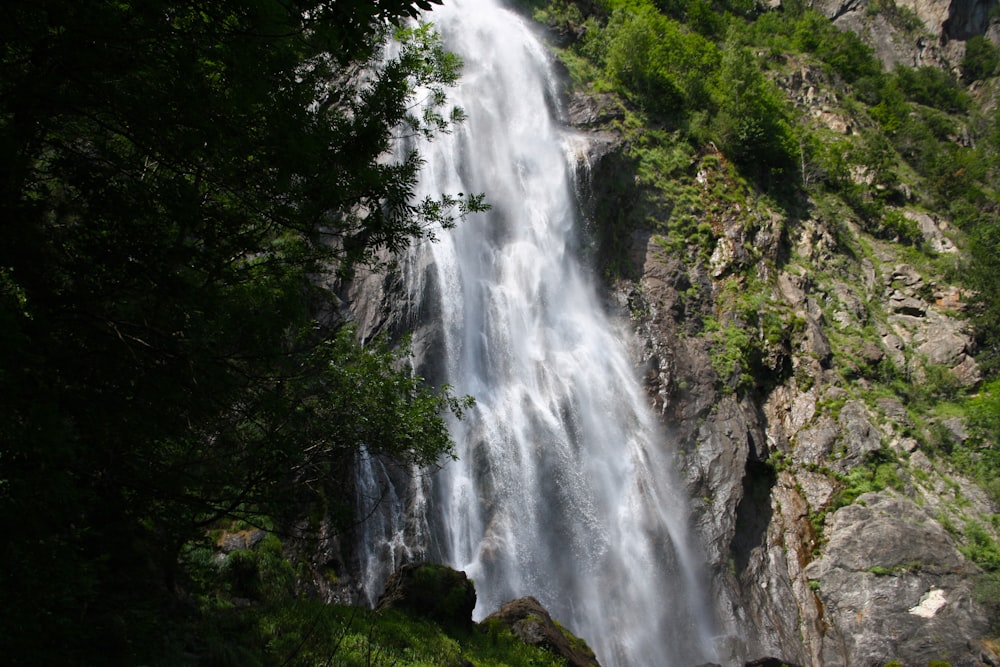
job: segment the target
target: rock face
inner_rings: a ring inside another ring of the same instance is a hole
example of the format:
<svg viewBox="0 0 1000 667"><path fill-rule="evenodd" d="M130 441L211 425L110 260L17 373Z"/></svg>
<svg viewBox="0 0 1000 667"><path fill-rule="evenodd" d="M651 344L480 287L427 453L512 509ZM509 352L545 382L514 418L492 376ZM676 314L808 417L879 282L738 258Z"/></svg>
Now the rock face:
<svg viewBox="0 0 1000 667"><path fill-rule="evenodd" d="M500 623L506 626L523 641L529 645L540 646L565 659L568 667L600 667L593 652L584 641L574 636L556 623L538 601L532 597L525 597L504 604L500 609L483 620L482 624Z"/></svg>
<svg viewBox="0 0 1000 667"><path fill-rule="evenodd" d="M801 219L789 224L767 211L752 211L752 202L729 203L730 211L718 211L715 252L704 255L665 252L657 233L638 222L630 227L609 216L626 214L641 222L651 214L630 201L614 139L601 133L581 172L598 259L624 276L608 286L612 304L633 324L635 361L654 411L662 418L691 499L693 529L700 537L718 615L719 657L724 664L873 665L895 661L914 666L941 659L955 665L1000 665L1000 660L982 643L991 621L972 592L977 570L959 551L963 521L997 511L974 488L949 471L946 476L972 501L968 511L949 501L945 475L921 453L917 439L931 437L896 397L869 398L865 391L887 377L905 378L909 383L970 386L979 380L969 333L960 317L962 295L900 260L892 245L867 238L865 254L845 247L844 235L861 235L850 220ZM758 344L752 387L720 373L718 342L704 327L705 320L730 321L762 340L765 334L738 312L731 294L743 291L756 279L762 306L782 319L781 334ZM918 224L927 242L944 254L952 251L945 223L922 212L902 210ZM697 178L708 189L719 175L706 169ZM610 104L605 100L580 117L592 119ZM961 439L961 425L938 424ZM866 482L879 491L858 495ZM860 5L848 2L843 11L857 11Z"/></svg>
<svg viewBox="0 0 1000 667"><path fill-rule="evenodd" d="M985 657L975 638L986 635L988 622L976 613L969 575L976 570L955 548L954 541L936 520L910 500L883 493L872 493L861 496L856 503L839 509L827 519L830 538L820 558L809 564L805 571L821 601L828 626L822 641L822 665L870 664L895 659L907 664L921 664L931 656L955 664L974 664Z"/></svg>
<svg viewBox="0 0 1000 667"><path fill-rule="evenodd" d="M813 0L812 6L832 20L840 28L856 32L871 45L885 65L890 68L900 64L912 67L927 65L956 67L964 53L964 42L973 36L985 34L990 26L989 12L996 4L995 0L898 0L892 12L873 12L870 0ZM917 20L916 26L911 23L911 16Z"/></svg>

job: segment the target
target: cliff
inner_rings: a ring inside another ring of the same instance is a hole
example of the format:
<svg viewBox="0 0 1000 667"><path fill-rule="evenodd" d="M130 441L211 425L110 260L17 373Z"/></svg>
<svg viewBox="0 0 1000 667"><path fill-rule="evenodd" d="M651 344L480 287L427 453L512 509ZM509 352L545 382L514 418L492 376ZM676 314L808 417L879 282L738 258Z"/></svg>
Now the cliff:
<svg viewBox="0 0 1000 667"><path fill-rule="evenodd" d="M946 271L963 260L948 213L921 206L917 180L891 183L893 212L919 234L915 244L873 231L869 220L838 198L807 186L793 205L777 201L743 179L727 158L711 144L669 175L682 195L665 197L649 179L628 178L642 161L627 122L630 103L611 93L575 93L569 105L570 120L591 142L579 158L583 193L613 309L630 319L636 338L634 354L650 399L675 444L708 564L708 574L728 644L723 659L736 663L772 659L799 665L926 664L937 659L955 665L998 665L995 610L981 593L982 571L970 546L996 539L996 501L953 466L945 452L970 437L963 419L944 408L951 398L975 389L982 378L974 338L965 311L968 294ZM885 64L957 66L969 36L988 32L987 2L903 2L881 14L864 2L814 4L841 28L858 31ZM801 124L824 133L828 141L870 141L872 122L839 78L801 56L773 54L770 76L798 112ZM710 240L689 235L678 244L672 235L680 201L690 207ZM919 30L891 26L899 10L919 18ZM848 167L855 182L864 182L867 165L862 160Z"/></svg>

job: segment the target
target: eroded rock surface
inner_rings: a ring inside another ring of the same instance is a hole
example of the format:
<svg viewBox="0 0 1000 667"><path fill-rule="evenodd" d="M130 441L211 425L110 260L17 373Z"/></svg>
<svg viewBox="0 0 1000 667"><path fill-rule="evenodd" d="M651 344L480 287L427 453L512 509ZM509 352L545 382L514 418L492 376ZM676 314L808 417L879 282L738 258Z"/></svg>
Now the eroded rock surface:
<svg viewBox="0 0 1000 667"><path fill-rule="evenodd" d="M866 494L855 503L839 509L829 517L826 528L829 538L821 557L805 569L823 605L827 628L822 638L822 665L839 665L885 663L889 658L908 664L924 664L930 660L942 660L957 664L977 665L983 661L983 651L977 640L988 632L988 622L976 608L969 575L977 570L960 554L953 539L933 517L910 500L882 492Z"/></svg>
<svg viewBox="0 0 1000 667"><path fill-rule="evenodd" d="M835 234L828 220L802 219L787 231L788 251L765 240L777 237L773 215L757 214L762 226L747 225L740 216L723 214L715 252L699 261L667 253L656 232L632 228L625 242L602 235L600 214L594 220L598 259L607 259L610 242L624 247L626 277L611 286L611 303L633 324L635 360L654 410L663 420L691 499L692 524L701 541L718 616L719 660L728 665L770 661L801 665L925 664L930 660L947 660L953 665L995 665L996 657L981 643L990 621L971 593L976 570L958 551L958 540L934 518L954 511L946 491L915 479L921 454L907 406L896 398L865 399L856 391L888 374L901 374L918 383L928 376L968 387L979 380L970 336L961 319L961 295L900 261L889 246L873 242L873 252L862 256L845 252L838 234L862 234L849 221ZM768 306L794 324L760 362L765 368L753 387L737 389L712 360L719 350L703 327L708 318L724 319L723 285L749 273L769 285ZM899 490L845 497L848 480L873 474L882 461L898 475ZM926 240L949 253L945 223L913 212ZM592 179L611 178L607 165L616 161L613 141L585 171ZM610 180L589 186L594 197L617 196ZM801 83L803 103L826 98ZM972 514L996 511L985 499L971 508ZM940 479L940 473L927 466L920 479ZM980 498L960 480L955 483L972 498Z"/></svg>

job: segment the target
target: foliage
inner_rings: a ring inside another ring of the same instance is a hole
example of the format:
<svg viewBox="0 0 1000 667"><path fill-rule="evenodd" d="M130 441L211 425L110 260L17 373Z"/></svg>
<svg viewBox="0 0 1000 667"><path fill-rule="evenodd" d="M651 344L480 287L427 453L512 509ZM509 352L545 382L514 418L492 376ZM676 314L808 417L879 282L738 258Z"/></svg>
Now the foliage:
<svg viewBox="0 0 1000 667"><path fill-rule="evenodd" d="M619 8L614 11L603 28L587 45L587 51L603 63L606 75L626 97L633 98L643 109L667 117L676 117L686 110L705 104L707 97L705 85L709 75L718 65L718 53L713 44L701 36L683 29L679 23L661 14L648 4L639 2L637 7Z"/></svg>
<svg viewBox="0 0 1000 667"><path fill-rule="evenodd" d="M863 77L877 75L881 70L881 65L875 56L872 48L865 44L855 32L837 29L825 16L813 10L805 11L795 22L792 35L794 48L800 52L813 54L847 82L852 83Z"/></svg>
<svg viewBox="0 0 1000 667"><path fill-rule="evenodd" d="M995 378L981 387L977 395L970 397L965 403L968 424L971 436L954 448L950 455L950 459L957 469L978 482L994 501L1000 504L1000 437L1000 379Z"/></svg>
<svg viewBox="0 0 1000 667"><path fill-rule="evenodd" d="M0 58L0 212L7 238L0 251L0 406L0 507L5 535L0 647L8 659L52 664L74 654L83 662L136 663L167 650L192 572L180 554L219 518L287 520L317 505L335 514L344 509L347 467L359 449L426 464L451 451L441 412L464 407L446 389L428 390L382 342L361 347L329 317L318 320L331 296L316 285L452 224L464 211L482 207L479 197L412 200L420 155L386 158L397 133L443 131L462 114L443 108L441 91L456 78L459 64L427 27L397 31L398 21L431 4L425 0L202 3L19 1L6 3ZM430 91L430 111L416 117L413 96L418 89ZM234 559L232 576L250 587L252 567ZM395 35L401 46L390 56L383 46Z"/></svg>
<svg viewBox="0 0 1000 667"><path fill-rule="evenodd" d="M907 6L898 4L895 0L874 0L868 4L866 11L871 15L879 14L885 16L891 25L904 32L915 32L923 29L924 25L913 9Z"/></svg>
<svg viewBox="0 0 1000 667"><path fill-rule="evenodd" d="M988 572L995 572L1000 571L1000 543L985 530L978 522L970 520L966 522L964 534L966 542L965 546L960 548L964 555Z"/></svg>
<svg viewBox="0 0 1000 667"><path fill-rule="evenodd" d="M989 372L994 375L1000 370L1000 278L995 268L1000 265L1000 216L995 212L978 212L966 226L968 230L970 263L965 275L970 287L977 291L972 304L972 318L981 352L980 363Z"/></svg>
<svg viewBox="0 0 1000 667"><path fill-rule="evenodd" d="M450 667L467 664L520 667L561 665L565 662L540 648L529 646L511 633L502 623L443 627L423 616L398 610L374 611L362 608L329 604L296 594L295 584L298 574L284 555L282 544L274 534L268 533L253 546L224 553L213 543L206 540L189 546L184 556L199 579L188 586L197 601L197 610L164 655L150 656L148 665L201 664L240 664L267 667L282 665L353 665L368 667L375 665L418 665ZM238 523L228 523L219 530L219 544L225 536L238 535Z"/></svg>
<svg viewBox="0 0 1000 667"><path fill-rule="evenodd" d="M833 511L837 508L851 504L860 496L866 493L892 489L899 491L903 490L903 482L899 473L899 465L893 453L887 449L882 449L868 454L862 465L857 466L841 478L842 487L830 502L830 506L827 511Z"/></svg>
<svg viewBox="0 0 1000 667"><path fill-rule="evenodd" d="M755 174L773 178L792 171L798 163L798 146L794 138L784 96L764 75L751 52L740 44L734 31L727 38L718 76L713 85L713 99L719 110L712 124L720 145L728 156Z"/></svg>
<svg viewBox="0 0 1000 667"><path fill-rule="evenodd" d="M925 66L914 68L899 65L894 71L895 79L899 87L906 95L909 100L944 111L953 112L968 111L970 101L967 95L949 73L937 67Z"/></svg>
<svg viewBox="0 0 1000 667"><path fill-rule="evenodd" d="M984 35L975 35L966 40L966 51L961 62L962 81L967 84L994 76L1000 71L1000 49L993 45Z"/></svg>
<svg viewBox="0 0 1000 667"><path fill-rule="evenodd" d="M724 325L711 319L705 322L705 332L712 345L710 359L714 370L724 390L731 392L751 386L753 379L750 374L751 364L749 353L752 349L751 339L746 327L738 323Z"/></svg>
<svg viewBox="0 0 1000 667"><path fill-rule="evenodd" d="M378 613L305 601L298 601L261 614L247 614L263 648L265 665L311 665L336 664L346 667L368 667L398 665L421 667L455 667L469 663L488 667L557 667L565 663L543 649L527 645L506 629L495 625L486 625L480 631L454 636L446 634L434 624L393 611Z"/></svg>

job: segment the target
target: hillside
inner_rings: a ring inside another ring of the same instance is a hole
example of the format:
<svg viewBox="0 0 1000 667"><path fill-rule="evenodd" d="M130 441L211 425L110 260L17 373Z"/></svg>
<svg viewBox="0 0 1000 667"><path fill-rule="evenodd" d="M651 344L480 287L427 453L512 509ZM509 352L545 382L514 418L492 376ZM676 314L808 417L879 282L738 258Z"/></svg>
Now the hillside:
<svg viewBox="0 0 1000 667"><path fill-rule="evenodd" d="M771 657L790 664L996 664L1000 575L995 338L997 223L997 24L988 4L788 3L775 7L695 2L529 2L570 76L569 120L591 140L581 165L595 246L614 303L633 323L648 394L676 442L724 627L731 638L729 659L743 663Z"/></svg>

